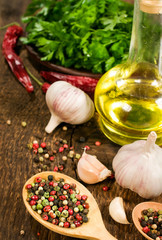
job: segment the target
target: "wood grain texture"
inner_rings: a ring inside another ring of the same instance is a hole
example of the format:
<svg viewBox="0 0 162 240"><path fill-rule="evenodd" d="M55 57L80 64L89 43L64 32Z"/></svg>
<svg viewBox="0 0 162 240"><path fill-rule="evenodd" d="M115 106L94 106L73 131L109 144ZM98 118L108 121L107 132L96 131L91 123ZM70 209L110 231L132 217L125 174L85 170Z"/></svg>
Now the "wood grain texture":
<svg viewBox="0 0 162 240"><path fill-rule="evenodd" d="M35 139L41 141L45 141L49 144L51 148L55 148L55 140L61 138L67 140L69 145L74 146L75 152L82 154L84 145L89 145L91 148L88 153L96 155L100 161L112 170L112 160L120 147L110 141L100 132L97 122L97 115L87 124L76 126L65 125L68 127L68 131L62 131L62 123L50 136L45 133L44 129L49 119L50 115L45 102L44 96L39 86L32 81L35 88L35 93L30 95L26 91L15 78L9 68L0 51L0 112L1 110L0 119L0 195L1 199L0 210L0 239L7 240L56 240L69 240L78 239L61 235L53 232L44 227L29 215L25 208L22 197L22 188L27 179L38 172L42 167L33 162L34 154L27 149L27 144ZM101 211L104 223L108 231L116 238L122 240L144 240L144 238L136 229L132 222L131 214L135 205L145 200L132 191L121 188L116 182L107 179L102 183L91 185L84 184L93 195L97 202ZM16 21L21 23L21 17L30 1L14 0L10 1L0 0L0 26ZM111 200L118 195L123 198L128 219L132 223L128 226L124 226L113 221L108 212L108 207ZM38 70L34 68L29 59L25 48L20 47L20 55L24 63L34 75L40 78ZM68 159L66 169L62 172L78 180L76 169L76 162L72 159ZM49 165L47 170L53 170L54 165L57 165L63 155L58 154L54 162ZM108 192L102 192L102 186L107 185L111 188ZM86 142L81 144L78 140L80 136L86 137ZM1 30L0 35L0 45L2 42L5 30ZM101 141L102 145L98 147L94 144L96 140ZM21 126L22 120L27 122L26 129ZM152 201L162 202L162 196L160 196ZM20 230L25 230L25 236L20 236ZM11 126L7 125L6 122L9 118L11 121Z"/></svg>

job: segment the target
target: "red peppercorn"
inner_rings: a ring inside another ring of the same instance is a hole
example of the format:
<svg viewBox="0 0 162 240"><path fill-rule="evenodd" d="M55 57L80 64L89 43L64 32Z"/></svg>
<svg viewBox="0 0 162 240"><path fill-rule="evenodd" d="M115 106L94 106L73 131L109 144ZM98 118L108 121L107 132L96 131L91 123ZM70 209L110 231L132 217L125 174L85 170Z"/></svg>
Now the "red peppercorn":
<svg viewBox="0 0 162 240"><path fill-rule="evenodd" d="M64 147L60 147L59 150L59 152L63 152L64 151Z"/></svg>
<svg viewBox="0 0 162 240"><path fill-rule="evenodd" d="M101 142L97 141L95 143L96 146L100 146L101 144Z"/></svg>
<svg viewBox="0 0 162 240"><path fill-rule="evenodd" d="M59 199L63 201L64 200L66 200L66 196L65 195L61 195L60 197L59 195Z"/></svg>
<svg viewBox="0 0 162 240"><path fill-rule="evenodd" d="M58 168L59 167L55 166L53 171L56 172L58 172Z"/></svg>
<svg viewBox="0 0 162 240"><path fill-rule="evenodd" d="M61 171L63 171L64 167L65 166L61 165L57 168Z"/></svg>
<svg viewBox="0 0 162 240"><path fill-rule="evenodd" d="M87 150L90 150L90 147L86 145L86 146L83 147Z"/></svg>
<svg viewBox="0 0 162 240"><path fill-rule="evenodd" d="M147 234L150 230L147 225L145 228L144 226L143 230L142 228L143 232Z"/></svg>
<svg viewBox="0 0 162 240"><path fill-rule="evenodd" d="M54 156L50 156L49 160L52 161L54 161Z"/></svg>
<svg viewBox="0 0 162 240"><path fill-rule="evenodd" d="M26 189L31 189L32 187L32 185L31 184L27 184L26 187Z"/></svg>
<svg viewBox="0 0 162 240"><path fill-rule="evenodd" d="M86 209L89 209L89 204L87 203L83 203L83 207Z"/></svg>
<svg viewBox="0 0 162 240"><path fill-rule="evenodd" d="M36 201L35 200L31 200L30 203L31 206L36 205Z"/></svg>
<svg viewBox="0 0 162 240"><path fill-rule="evenodd" d="M77 200L81 200L82 199L81 195L78 194L75 196Z"/></svg>
<svg viewBox="0 0 162 240"><path fill-rule="evenodd" d="M69 193L72 194L73 194L73 190L71 189L69 189Z"/></svg>
<svg viewBox="0 0 162 240"><path fill-rule="evenodd" d="M73 209L68 209L69 215L73 215Z"/></svg>
<svg viewBox="0 0 162 240"><path fill-rule="evenodd" d="M53 219L52 222L54 225L58 225L59 221L58 219Z"/></svg>
<svg viewBox="0 0 162 240"><path fill-rule="evenodd" d="M39 183L43 180L42 179L41 177L37 177L36 180L37 183Z"/></svg>
<svg viewBox="0 0 162 240"><path fill-rule="evenodd" d="M64 225L65 228L69 228L70 224L69 222L65 222Z"/></svg>
<svg viewBox="0 0 162 240"><path fill-rule="evenodd" d="M34 154L37 154L38 152L37 148L36 150L35 148L33 151Z"/></svg>
<svg viewBox="0 0 162 240"><path fill-rule="evenodd" d="M58 184L59 183L55 182L53 183L53 187L58 186Z"/></svg>
<svg viewBox="0 0 162 240"><path fill-rule="evenodd" d="M51 218L55 218L57 216L52 212L50 212L50 216Z"/></svg>
<svg viewBox="0 0 162 240"><path fill-rule="evenodd" d="M40 234L41 233L37 232L37 236L40 236Z"/></svg>
<svg viewBox="0 0 162 240"><path fill-rule="evenodd" d="M80 201L78 201L75 203L77 207L79 205L81 204Z"/></svg>
<svg viewBox="0 0 162 240"><path fill-rule="evenodd" d="M103 188L103 191L108 191L109 187L108 189L108 186L103 186L102 190Z"/></svg>
<svg viewBox="0 0 162 240"><path fill-rule="evenodd" d="M45 215L41 218L43 218L43 220L47 221L48 219L48 215Z"/></svg>
<svg viewBox="0 0 162 240"><path fill-rule="evenodd" d="M70 185L65 183L63 186L64 189L66 190L70 188Z"/></svg>
<svg viewBox="0 0 162 240"><path fill-rule="evenodd" d="M81 217L79 213L76 214L76 218L78 221L82 221L83 220L82 215Z"/></svg>
<svg viewBox="0 0 162 240"><path fill-rule="evenodd" d="M114 173L113 175L112 173L111 176L109 176L110 179L114 179L115 177Z"/></svg>
<svg viewBox="0 0 162 240"><path fill-rule="evenodd" d="M64 210L68 210L69 207L66 205L62 208L64 208Z"/></svg>
<svg viewBox="0 0 162 240"><path fill-rule="evenodd" d="M63 211L63 207L59 207L58 210L58 211L62 212Z"/></svg>
<svg viewBox="0 0 162 240"><path fill-rule="evenodd" d="M31 199L37 201L38 200L38 196L37 195L33 195L32 197L31 195Z"/></svg>
<svg viewBox="0 0 162 240"><path fill-rule="evenodd" d="M88 197L86 196L88 195L82 195L81 198L82 200L86 201Z"/></svg>
<svg viewBox="0 0 162 240"><path fill-rule="evenodd" d="M47 147L46 146L46 143L44 142L42 142L40 146L43 148Z"/></svg>
<svg viewBox="0 0 162 240"><path fill-rule="evenodd" d="M78 221L74 221L75 226L78 227L82 224Z"/></svg>
<svg viewBox="0 0 162 240"><path fill-rule="evenodd" d="M55 200L53 196L50 196L48 199L48 201L53 202Z"/></svg>
<svg viewBox="0 0 162 240"><path fill-rule="evenodd" d="M38 149L39 148L39 144L37 143L33 143L32 148L34 149Z"/></svg>
<svg viewBox="0 0 162 240"><path fill-rule="evenodd" d="M64 143L63 148L68 148L68 146L69 145L65 144Z"/></svg>
<svg viewBox="0 0 162 240"><path fill-rule="evenodd" d="M41 182L39 185L39 186L44 187L45 186L45 182Z"/></svg>
<svg viewBox="0 0 162 240"><path fill-rule="evenodd" d="M56 193L56 191L52 190L50 193L50 195L53 195L53 197Z"/></svg>
<svg viewBox="0 0 162 240"><path fill-rule="evenodd" d="M49 181L49 186L53 186L54 182L52 180L50 183Z"/></svg>
<svg viewBox="0 0 162 240"><path fill-rule="evenodd" d="M51 209L51 207L52 206L48 205L44 207L43 210L45 212L49 212Z"/></svg>
<svg viewBox="0 0 162 240"><path fill-rule="evenodd" d="M74 148L74 146L72 146L71 145L70 150L73 150Z"/></svg>

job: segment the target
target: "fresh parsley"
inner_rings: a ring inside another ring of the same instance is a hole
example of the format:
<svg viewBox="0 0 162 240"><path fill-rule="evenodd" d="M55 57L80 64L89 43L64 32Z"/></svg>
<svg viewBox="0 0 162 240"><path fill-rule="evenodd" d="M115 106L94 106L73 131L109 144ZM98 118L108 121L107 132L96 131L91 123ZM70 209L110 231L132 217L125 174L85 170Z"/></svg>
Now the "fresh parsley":
<svg viewBox="0 0 162 240"><path fill-rule="evenodd" d="M87 69L94 73L103 73L115 65L126 59L128 55L131 34L133 15L133 7L131 4L118 0L63 0L59 1L55 0L32 0L28 6L24 15L22 21L27 24L26 30L27 36L20 39L25 44L32 45L40 55L42 61L50 61L66 67L72 67L78 69Z"/></svg>

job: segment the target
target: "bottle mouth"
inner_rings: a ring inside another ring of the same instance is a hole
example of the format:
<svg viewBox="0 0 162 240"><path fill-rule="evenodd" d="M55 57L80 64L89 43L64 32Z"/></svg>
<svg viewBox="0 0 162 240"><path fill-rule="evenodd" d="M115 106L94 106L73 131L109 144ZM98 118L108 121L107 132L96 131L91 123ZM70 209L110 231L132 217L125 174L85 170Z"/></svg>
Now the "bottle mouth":
<svg viewBox="0 0 162 240"><path fill-rule="evenodd" d="M147 13L154 14L162 14L162 0L140 0L140 10Z"/></svg>

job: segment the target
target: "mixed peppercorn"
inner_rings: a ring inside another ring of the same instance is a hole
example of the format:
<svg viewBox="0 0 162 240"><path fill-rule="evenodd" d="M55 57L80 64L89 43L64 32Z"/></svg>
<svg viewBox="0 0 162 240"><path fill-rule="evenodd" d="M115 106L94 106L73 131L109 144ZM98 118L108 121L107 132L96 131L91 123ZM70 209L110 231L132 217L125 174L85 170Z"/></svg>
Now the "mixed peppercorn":
<svg viewBox="0 0 162 240"><path fill-rule="evenodd" d="M88 218L87 215L89 211L89 205L87 201L88 196L79 194L81 193L76 188L76 184L73 183L71 184L64 182L64 179L59 179L58 181L54 179L53 175L49 175L47 180L40 178L42 177L37 177L32 184L27 184L26 187L28 194L27 200L33 210L37 212L41 216L43 220L48 221L53 224L61 227L70 228L75 228L80 226L84 223L88 222Z"/></svg>
<svg viewBox="0 0 162 240"><path fill-rule="evenodd" d="M147 234L149 237L157 240L161 240L162 238L162 210L155 211L154 209L150 208L142 211L142 216L139 220L142 227L143 232Z"/></svg>

